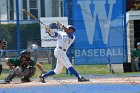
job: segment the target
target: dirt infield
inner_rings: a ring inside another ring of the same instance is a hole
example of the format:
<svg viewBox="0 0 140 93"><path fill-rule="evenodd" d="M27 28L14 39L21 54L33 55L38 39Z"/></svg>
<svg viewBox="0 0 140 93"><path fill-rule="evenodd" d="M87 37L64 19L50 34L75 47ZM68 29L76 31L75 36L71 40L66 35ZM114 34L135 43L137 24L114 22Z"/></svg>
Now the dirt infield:
<svg viewBox="0 0 140 93"><path fill-rule="evenodd" d="M10 88L21 87L25 87L40 86L51 86L60 85L75 84L140 84L140 77L117 77L115 78L90 78L90 81L88 82L78 82L77 79L66 79L62 80L56 79L46 79L46 83L42 83L38 81L34 81L27 83L22 83L19 81L14 81L10 83L12 84L0 84L0 88Z"/></svg>

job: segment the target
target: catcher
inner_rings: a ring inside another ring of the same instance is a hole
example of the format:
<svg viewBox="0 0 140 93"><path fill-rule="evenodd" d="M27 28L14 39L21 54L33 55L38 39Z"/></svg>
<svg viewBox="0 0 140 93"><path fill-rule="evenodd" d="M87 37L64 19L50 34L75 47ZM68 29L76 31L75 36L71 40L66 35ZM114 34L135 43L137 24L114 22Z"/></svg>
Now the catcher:
<svg viewBox="0 0 140 93"><path fill-rule="evenodd" d="M20 57L18 58L11 58L7 60L9 61L5 63L10 67L10 72L8 76L8 77L5 78L5 80L4 84L9 84L12 80L13 78L17 76L20 77L21 77L21 81L22 83L27 82L31 82L30 78L35 74L36 70L35 66L37 66L41 71L43 73L45 72L42 68L40 64L37 62L31 59L30 54L30 52L26 50L25 50L20 53Z"/></svg>

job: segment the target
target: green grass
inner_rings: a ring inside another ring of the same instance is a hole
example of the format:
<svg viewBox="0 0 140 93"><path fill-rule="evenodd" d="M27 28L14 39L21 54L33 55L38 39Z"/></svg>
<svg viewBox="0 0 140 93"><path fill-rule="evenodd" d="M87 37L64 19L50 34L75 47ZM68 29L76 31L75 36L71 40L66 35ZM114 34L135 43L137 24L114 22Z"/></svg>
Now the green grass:
<svg viewBox="0 0 140 93"><path fill-rule="evenodd" d="M94 74L110 74L108 70L106 65L77 65L79 66L74 66L74 67L78 73L83 75L86 74L91 74L89 75ZM69 78L70 77L71 78L70 74L68 75L66 75L66 68L64 68L61 74L53 76L53 77L60 78ZM47 71L51 69L51 64L45 64L47 65L43 65L43 68ZM36 75L35 77L39 75L40 75L40 70Z"/></svg>
<svg viewBox="0 0 140 93"><path fill-rule="evenodd" d="M79 66L74 66L74 67L78 73L82 75L87 74L88 75L101 74L108 75L112 73L109 72L109 68L108 70L107 65L77 65ZM70 74L68 75L66 75L66 68L64 68L62 73L58 75L54 75L53 77L58 78L70 78L74 77L74 75L70 76ZM1 76L0 75L0 80L4 79L9 73L9 68L5 68L7 69L3 69L3 72ZM50 64L42 64L43 69L46 71L51 70L52 69L52 65ZM130 73L133 74L139 74L140 72L130 72L126 73L116 73L115 75L130 74ZM41 72L38 68L36 72L36 73L33 78L38 78L39 74L40 75Z"/></svg>
<svg viewBox="0 0 140 93"><path fill-rule="evenodd" d="M76 69L79 74L109 74L109 72L106 65L77 65L79 66L74 66L75 70ZM62 73L58 75L56 75L53 77L60 78L66 78L70 77L70 73L69 75L66 75L66 68L64 68ZM4 79L9 73L9 68L5 68L7 69L3 69L3 72L1 76L0 75L0 79ZM47 71L52 69L52 65L50 64L42 64L43 70L44 68L46 72ZM40 75L41 71L38 69L37 68L36 75L35 73L34 78L36 78Z"/></svg>
<svg viewBox="0 0 140 93"><path fill-rule="evenodd" d="M109 72L106 65L81 65L77 66L74 66L75 69L81 74L100 74L98 73L103 74L108 74Z"/></svg>

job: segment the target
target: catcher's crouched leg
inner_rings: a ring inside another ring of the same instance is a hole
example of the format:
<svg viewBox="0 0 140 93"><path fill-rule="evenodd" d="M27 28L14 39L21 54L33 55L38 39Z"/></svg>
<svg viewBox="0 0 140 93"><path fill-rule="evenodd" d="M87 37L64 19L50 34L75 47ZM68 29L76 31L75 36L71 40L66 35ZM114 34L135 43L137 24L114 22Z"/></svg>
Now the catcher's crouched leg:
<svg viewBox="0 0 140 93"><path fill-rule="evenodd" d="M27 82L31 82L30 78L35 74L36 70L36 68L35 67L31 67L27 69L26 72L29 73L25 76L21 78L21 81L22 83Z"/></svg>
<svg viewBox="0 0 140 93"><path fill-rule="evenodd" d="M2 72L2 64L0 64L0 76Z"/></svg>
<svg viewBox="0 0 140 93"><path fill-rule="evenodd" d="M6 77L4 82L2 83L5 84L9 84L12 80L15 76L16 78L16 71L14 70L10 70L10 72L8 76Z"/></svg>

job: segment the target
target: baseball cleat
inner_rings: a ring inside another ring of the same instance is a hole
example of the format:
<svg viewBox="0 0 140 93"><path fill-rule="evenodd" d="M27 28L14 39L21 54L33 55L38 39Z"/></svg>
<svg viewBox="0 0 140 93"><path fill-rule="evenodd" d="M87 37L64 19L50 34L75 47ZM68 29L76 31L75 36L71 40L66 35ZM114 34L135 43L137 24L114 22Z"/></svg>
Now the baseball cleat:
<svg viewBox="0 0 140 93"><path fill-rule="evenodd" d="M46 83L45 79L43 78L45 77L39 76L40 80L42 83Z"/></svg>
<svg viewBox="0 0 140 93"><path fill-rule="evenodd" d="M89 81L89 79L86 79L83 77L79 78L78 77L78 82L82 82Z"/></svg>
<svg viewBox="0 0 140 93"><path fill-rule="evenodd" d="M27 82L31 82L32 81L28 78L29 79L21 78L21 82L23 83Z"/></svg>

